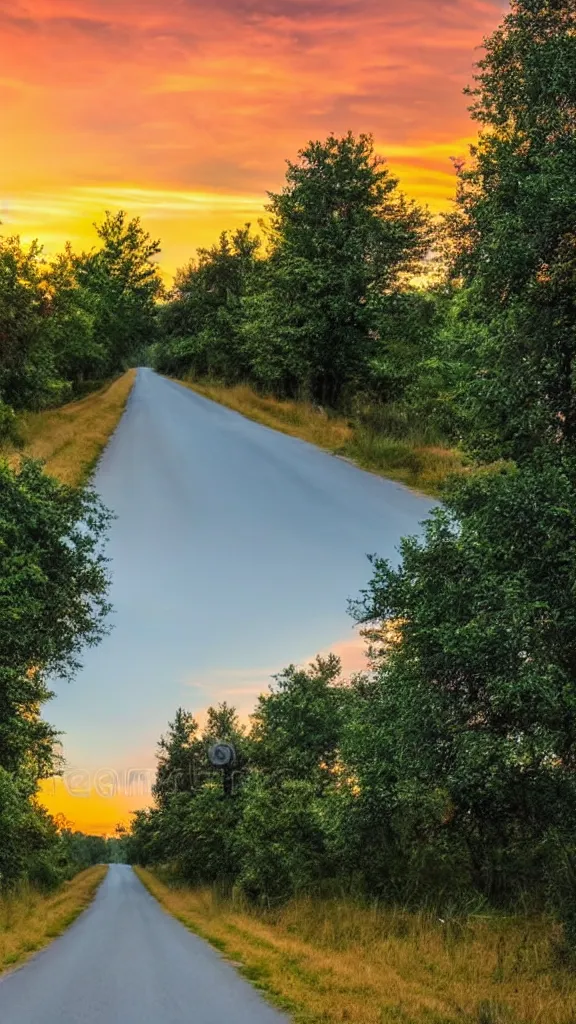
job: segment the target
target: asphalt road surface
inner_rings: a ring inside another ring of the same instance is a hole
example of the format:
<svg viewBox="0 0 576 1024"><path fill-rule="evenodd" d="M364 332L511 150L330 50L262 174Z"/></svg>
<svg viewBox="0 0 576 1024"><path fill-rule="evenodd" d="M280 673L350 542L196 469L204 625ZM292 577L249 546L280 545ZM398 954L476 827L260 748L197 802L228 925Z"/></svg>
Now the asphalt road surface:
<svg viewBox="0 0 576 1024"><path fill-rule="evenodd" d="M367 582L371 571L365 555L373 552L394 559L401 536L415 533L434 502L395 483L370 474L307 443L264 427L146 369L140 370L124 416L98 467L94 482L106 505L116 513L108 546L112 575L113 631L99 646L84 653L84 668L72 685L56 685L57 697L49 706L49 717L64 733L65 753L71 766L99 769L153 766L156 740L180 704L195 712L222 698L248 712L274 672L353 639L347 604Z"/></svg>
<svg viewBox="0 0 576 1024"><path fill-rule="evenodd" d="M150 896L128 865L112 865L92 904L64 934L17 971L0 978L0 1024L280 1024L288 1019L270 1006L216 951L163 911L155 899Z"/></svg>
<svg viewBox="0 0 576 1024"><path fill-rule="evenodd" d="M396 559L400 537L416 532L433 502L394 482L363 471L300 440L262 426L148 370L139 370L124 416L96 472L94 483L105 504L116 513L108 545L112 574L113 632L83 656L84 668L72 685L58 685L48 716L65 734L65 753L71 766L103 771L153 766L156 740L179 705L199 713L214 701L226 699L248 714L273 673L354 638L346 600L357 596L370 577L369 552Z"/></svg>

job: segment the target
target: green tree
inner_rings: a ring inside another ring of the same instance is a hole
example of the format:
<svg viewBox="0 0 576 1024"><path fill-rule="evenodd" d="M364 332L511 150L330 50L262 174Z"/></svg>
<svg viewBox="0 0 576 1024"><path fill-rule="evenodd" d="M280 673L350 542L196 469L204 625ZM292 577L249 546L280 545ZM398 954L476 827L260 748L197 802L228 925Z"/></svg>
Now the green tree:
<svg viewBox="0 0 576 1024"><path fill-rule="evenodd" d="M499 457L525 458L544 441L573 444L576 439L576 405L574 362L576 347L576 312L574 277L576 262L576 135L574 117L576 98L576 6L572 0L515 0L501 27L485 42L486 54L479 64L471 112L480 125L479 141L471 150L471 160L460 167L456 214L449 221L455 269L466 285L467 303L461 306L461 318L478 326L465 334L462 355L470 370L461 398L468 415L470 441L476 452L487 459Z"/></svg>
<svg viewBox="0 0 576 1024"><path fill-rule="evenodd" d="M576 734L576 674L573 596L576 580L573 356L576 323L573 286L574 192L575 4L517 0L499 30L489 39L479 68L472 112L483 128L470 165L461 168L457 212L450 220L453 269L463 280L445 327L445 366L451 367L465 444L484 460L511 460L450 485L443 508L427 524L424 540L405 540L399 569L377 559L373 579L357 614L370 629L376 672L366 700L360 695L343 740L343 757L351 769L358 798L348 800L347 837L373 888L422 901L432 887L441 893L475 889L494 901L509 901L522 889L538 899L551 894L560 910L575 900L558 874L559 849L568 864L576 848L574 757Z"/></svg>
<svg viewBox="0 0 576 1024"><path fill-rule="evenodd" d="M70 488L43 474L39 463L27 460L16 471L0 461L0 830L2 834L0 857L0 887L11 884L23 875L44 886L60 881L75 863L67 854L56 823L36 802L37 783L60 769L54 745L57 732L41 716L42 706L52 695L48 680L55 675L69 679L77 668L82 647L98 642L105 629L107 574L101 543L109 518L94 493Z"/></svg>
<svg viewBox="0 0 576 1024"><path fill-rule="evenodd" d="M154 341L157 323L156 300L162 292L162 282L155 258L160 251L160 244L145 231L138 218L128 219L124 211L115 214L107 213L104 221L95 227L101 243L101 247L78 259L78 283L95 297L94 337L97 344L104 347L107 357L107 369L113 372L122 369L138 356L139 352Z"/></svg>
<svg viewBox="0 0 576 1024"><path fill-rule="evenodd" d="M65 387L65 382L58 378L55 362L46 327L49 310L46 292L43 286L42 248L35 241L25 250L18 237L0 238L0 400L18 409L27 408L37 409L57 403Z"/></svg>
<svg viewBox="0 0 576 1024"><path fill-rule="evenodd" d="M574 464L543 455L535 465L484 472L453 488L426 527L425 540L404 540L400 568L376 559L374 577L356 613L370 630L378 676L362 716L353 717L343 751L363 794L361 803L372 813L371 833L377 846L382 832L398 851L444 851L451 869L465 863L469 882L492 898L502 899L525 887L543 894L552 859L544 855L553 835L564 835L573 847L576 831L574 770L576 745L576 618L572 596L576 579L575 481Z"/></svg>
<svg viewBox="0 0 576 1024"><path fill-rule="evenodd" d="M9 888L23 877L34 883L48 887L62 880L58 834L56 823L43 808L30 798L28 787L20 778L0 767L0 834L2 838L0 845L0 893Z"/></svg>
<svg viewBox="0 0 576 1024"><path fill-rule="evenodd" d="M335 654L324 658L319 657L307 670L291 666L276 676L270 694L260 696L252 720L252 761L271 775L292 779L306 780L321 786L327 784L336 761L346 693L340 684L341 664Z"/></svg>
<svg viewBox="0 0 576 1024"><path fill-rule="evenodd" d="M50 676L70 677L76 669L81 648L98 642L105 630L105 617L109 608L106 598L108 580L101 542L110 517L93 492L71 488L42 473L40 464L27 460L15 471L4 462L0 465L0 765L12 773L24 772L33 793L37 780L52 773L54 762L52 746L55 732L40 716L41 705L52 696L47 681Z"/></svg>
<svg viewBox="0 0 576 1024"><path fill-rule="evenodd" d="M235 709L225 702L208 709L206 726L201 734L197 721L191 713L182 708L177 709L174 720L168 724L168 732L161 737L158 745L156 778L154 788L154 795L160 808L169 807L175 794L195 794L207 783L211 783L220 778L220 770L212 768L208 755L210 746L219 741L227 741L233 744L237 752L236 772L241 774L246 758L245 732L240 723Z"/></svg>
<svg viewBox="0 0 576 1024"><path fill-rule="evenodd" d="M213 776L206 780L193 796L178 793L161 815L161 843L159 849L164 859L171 863L177 874L194 884L209 884L216 882L226 885L232 884L238 871L236 851L236 832L240 811L239 796L227 797L223 794L221 781Z"/></svg>
<svg viewBox="0 0 576 1024"><path fill-rule="evenodd" d="M158 745L156 779L154 787L154 795L160 807L167 805L175 793L188 793L197 787L198 774L204 767L202 761L203 747L199 735L198 723L191 713L178 707L174 720L168 724L168 732L160 738Z"/></svg>
<svg viewBox="0 0 576 1024"><path fill-rule="evenodd" d="M102 376L106 370L107 354L104 344L96 338L95 326L98 303L93 293L80 285L78 278L79 262L68 243L63 253L57 255L46 270L45 278L48 312L46 330L59 374L76 386L85 379L93 379Z"/></svg>
<svg viewBox="0 0 576 1024"><path fill-rule="evenodd" d="M379 309L383 295L397 287L403 274L414 272L429 247L431 236L428 215L400 194L397 181L374 152L372 137L348 135L342 138L331 136L324 142L312 142L299 153L298 163L289 162L285 186L281 193L270 193L271 249L264 288L248 305L245 334L256 378L264 385L294 393L301 392L325 404L337 406L348 388L356 386L374 349L375 311Z"/></svg>
<svg viewBox="0 0 576 1024"><path fill-rule="evenodd" d="M197 259L177 273L171 300L162 310L162 328L168 340L159 350L157 362L159 368L174 372L191 372L200 377L215 377L231 383L246 378L251 374L240 331L244 313L241 300L256 278L259 265L258 254L260 246L260 238L252 235L248 224L232 233L223 232L217 245L207 249L198 249Z"/></svg>
<svg viewBox="0 0 576 1024"><path fill-rule="evenodd" d="M242 814L238 821L235 848L238 860L237 871L239 886L248 898L265 905L275 904L299 893L306 892L329 873L322 825L314 784L296 779L272 779L255 771L250 777L242 793Z"/></svg>

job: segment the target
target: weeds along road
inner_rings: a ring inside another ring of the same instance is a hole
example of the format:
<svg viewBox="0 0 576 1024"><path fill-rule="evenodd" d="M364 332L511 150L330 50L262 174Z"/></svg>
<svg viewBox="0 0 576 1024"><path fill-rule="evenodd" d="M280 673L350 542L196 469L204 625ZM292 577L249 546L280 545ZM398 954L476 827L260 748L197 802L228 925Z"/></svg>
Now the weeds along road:
<svg viewBox="0 0 576 1024"><path fill-rule="evenodd" d="M196 712L223 698L248 713L274 673L292 662L299 663L353 635L346 601L356 597L371 575L366 555L374 552L394 559L400 536L416 532L434 502L396 484L363 471L304 442L268 429L199 395L146 369L139 371L124 416L98 467L94 485L115 515L108 547L112 577L113 630L103 642L83 655L84 667L72 685L56 684L57 698L50 703L49 718L63 731L67 763L90 771L153 767L156 740L180 704Z"/></svg>
<svg viewBox="0 0 576 1024"><path fill-rule="evenodd" d="M67 932L20 969L0 979L0 1021L5 1024L175 1024L277 1024L288 1019L272 1008L218 953L163 911L127 865L112 865L94 901Z"/></svg>

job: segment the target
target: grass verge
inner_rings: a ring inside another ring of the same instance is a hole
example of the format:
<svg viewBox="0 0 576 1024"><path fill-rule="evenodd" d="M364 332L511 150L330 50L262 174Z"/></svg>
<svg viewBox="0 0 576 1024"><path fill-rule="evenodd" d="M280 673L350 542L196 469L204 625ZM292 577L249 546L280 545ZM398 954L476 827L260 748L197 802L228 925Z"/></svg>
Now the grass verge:
<svg viewBox="0 0 576 1024"><path fill-rule="evenodd" d="M98 865L82 872L51 894L43 894L30 887L24 887L14 894L0 898L0 972L21 962L62 933L90 903L107 870L106 865Z"/></svg>
<svg viewBox="0 0 576 1024"><path fill-rule="evenodd" d="M177 381L202 395L269 427L310 442L334 454L350 459L363 468L395 480L434 496L438 495L447 476L466 471L462 455L456 450L425 444L416 439L394 437L362 425L355 425L345 417L328 414L308 403L261 396L248 385L229 386L186 380Z"/></svg>
<svg viewBox="0 0 576 1024"><path fill-rule="evenodd" d="M56 477L62 482L75 485L83 484L90 475L102 451L118 423L126 405L135 378L136 370L130 370L110 384L80 400L57 408L34 413L26 412L19 415L17 427L23 441L23 447L19 452L13 448L5 448L0 454L7 456L11 464L17 463L22 454L44 460L46 472Z"/></svg>
<svg viewBox="0 0 576 1024"><path fill-rule="evenodd" d="M507 1024L573 1024L576 1019L576 975L560 962L560 934L553 922L543 918L480 916L443 922L429 915L360 906L348 900L297 900L275 911L254 911L218 897L213 891L168 884L149 870L136 869L140 879L165 908L190 929L213 944L278 1005L290 1011L299 1024Z"/></svg>

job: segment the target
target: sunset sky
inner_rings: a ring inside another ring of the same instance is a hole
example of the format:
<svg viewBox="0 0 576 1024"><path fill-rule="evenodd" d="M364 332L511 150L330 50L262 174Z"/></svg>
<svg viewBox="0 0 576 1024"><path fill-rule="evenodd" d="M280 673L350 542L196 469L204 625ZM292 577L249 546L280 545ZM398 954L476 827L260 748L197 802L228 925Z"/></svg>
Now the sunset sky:
<svg viewBox="0 0 576 1024"><path fill-rule="evenodd" d="M408 193L437 210L448 206L454 185L451 156L463 155L473 132L462 93L483 37L494 29L507 5L497 0L213 0L208 4L187 0L0 0L0 139L0 218L4 233L20 233L26 241L38 235L50 253L70 239L76 247L92 245L91 223L106 210L122 207L142 217L148 229L163 240L162 266L169 275L200 246L212 242L221 229L259 219L267 190L281 186L285 163L307 140L349 130L373 132L379 152L386 157Z"/></svg>

